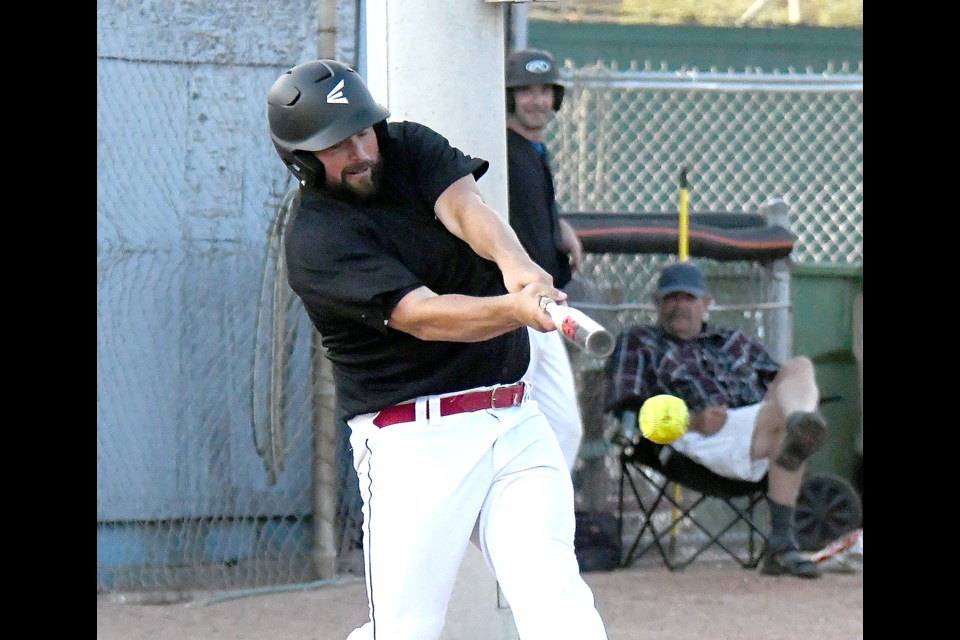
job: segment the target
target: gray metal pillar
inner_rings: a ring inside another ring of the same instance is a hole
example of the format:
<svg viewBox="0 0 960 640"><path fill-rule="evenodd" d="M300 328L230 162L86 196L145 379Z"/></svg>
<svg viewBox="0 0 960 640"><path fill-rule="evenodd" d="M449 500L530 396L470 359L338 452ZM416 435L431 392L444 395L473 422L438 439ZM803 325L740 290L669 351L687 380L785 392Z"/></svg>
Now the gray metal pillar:
<svg viewBox="0 0 960 640"><path fill-rule="evenodd" d="M792 357L793 343L793 318L790 287L791 281L790 257L776 260L766 265L770 275L766 300L776 306L766 314L767 344L773 357L782 363ZM790 230L789 207L783 199L776 198L768 201L760 207L760 213L766 217L768 224L781 226L786 229Z"/></svg>
<svg viewBox="0 0 960 640"><path fill-rule="evenodd" d="M312 531L312 560L314 571L318 579L327 580L336 577L339 546L337 536L337 507L339 500L337 465L339 456L338 439L339 424L335 412L335 388L332 375L332 366L325 356L325 351L320 342L320 334L315 330L311 330L311 393L313 450L312 475L313 526ZM338 0L320 0L317 9L318 38L317 43L317 58L336 58L338 47Z"/></svg>
<svg viewBox="0 0 960 640"><path fill-rule="evenodd" d="M502 2L478 0L367 0L363 23L367 82L373 97L391 111L391 120L414 120L435 129L464 152L490 161L490 169L478 184L486 202L505 217L508 209L504 83L505 20ZM510 640L518 638L511 612L476 546L469 544L450 603L442 640Z"/></svg>

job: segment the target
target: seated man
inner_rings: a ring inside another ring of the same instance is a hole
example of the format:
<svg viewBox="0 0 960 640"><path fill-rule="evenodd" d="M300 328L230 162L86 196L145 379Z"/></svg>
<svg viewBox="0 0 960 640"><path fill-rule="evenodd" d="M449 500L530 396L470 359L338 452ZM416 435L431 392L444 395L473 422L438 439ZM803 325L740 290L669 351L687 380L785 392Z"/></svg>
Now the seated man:
<svg viewBox="0 0 960 640"><path fill-rule="evenodd" d="M657 313L657 326L636 326L624 332L607 364L611 392L606 411L638 411L644 400L657 394L672 394L685 400L690 414L687 434L672 444L675 450L726 477L756 482L768 473L768 499L771 523L768 546L760 565L760 574L814 578L821 575L818 566L800 554L795 534L794 509L808 458L824 444L827 426L817 410L820 398L812 361L800 356L778 365L760 342L739 330L711 326L703 320L712 300L702 271L692 263L671 264L662 271L654 297Z"/></svg>

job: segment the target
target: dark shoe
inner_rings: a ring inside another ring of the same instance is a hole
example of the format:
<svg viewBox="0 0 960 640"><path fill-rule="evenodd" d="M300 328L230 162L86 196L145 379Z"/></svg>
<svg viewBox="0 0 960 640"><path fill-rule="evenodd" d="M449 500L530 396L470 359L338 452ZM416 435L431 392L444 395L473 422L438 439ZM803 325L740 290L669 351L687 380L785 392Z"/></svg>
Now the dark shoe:
<svg viewBox="0 0 960 640"><path fill-rule="evenodd" d="M814 562L806 558L797 549L788 549L778 552L766 551L763 557L759 569L760 574L767 575L791 575L804 578L818 578L821 574L819 566Z"/></svg>
<svg viewBox="0 0 960 640"><path fill-rule="evenodd" d="M826 437L826 424L818 412L793 412L786 419L787 434L781 452L775 462L788 471L795 471L814 453L822 447Z"/></svg>

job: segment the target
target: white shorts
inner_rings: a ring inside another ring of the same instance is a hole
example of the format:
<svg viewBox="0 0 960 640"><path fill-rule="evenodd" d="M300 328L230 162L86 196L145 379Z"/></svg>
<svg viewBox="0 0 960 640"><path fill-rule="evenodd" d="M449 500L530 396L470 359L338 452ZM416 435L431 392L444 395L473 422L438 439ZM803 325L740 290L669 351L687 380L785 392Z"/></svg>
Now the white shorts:
<svg viewBox="0 0 960 640"><path fill-rule="evenodd" d="M750 452L756 419L761 403L728 410L726 424L715 434L708 436L699 433L689 432L671 445L675 450L707 467L719 475L729 478L756 482L766 474L769 464L769 458L751 460Z"/></svg>

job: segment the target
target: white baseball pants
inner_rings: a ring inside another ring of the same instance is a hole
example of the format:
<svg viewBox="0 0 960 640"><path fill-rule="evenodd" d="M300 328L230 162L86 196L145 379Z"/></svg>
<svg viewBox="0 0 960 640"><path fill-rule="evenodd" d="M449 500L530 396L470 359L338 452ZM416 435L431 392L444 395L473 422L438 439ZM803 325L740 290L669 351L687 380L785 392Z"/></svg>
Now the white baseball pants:
<svg viewBox="0 0 960 640"><path fill-rule="evenodd" d="M583 426L577 396L572 368L564 339L558 331L544 333L528 328L531 352L530 363L524 379L532 385L531 395L539 404L558 440L569 470L573 470L583 435Z"/></svg>
<svg viewBox="0 0 960 640"><path fill-rule="evenodd" d="M417 399L417 421L377 428L372 422L376 414L366 414L350 420L353 455L363 502L364 559L370 620L348 636L348 640L435 640L441 633L449 600L468 541L475 531L483 556L509 602L521 640L606 640L606 633L588 585L582 580L574 550L574 496L570 474L557 441L536 401L528 400L518 407L462 413L439 417L439 396Z"/></svg>

